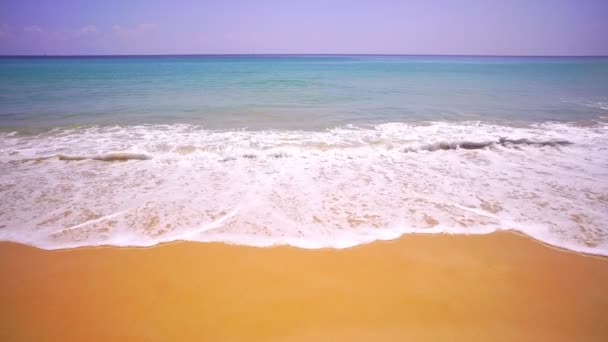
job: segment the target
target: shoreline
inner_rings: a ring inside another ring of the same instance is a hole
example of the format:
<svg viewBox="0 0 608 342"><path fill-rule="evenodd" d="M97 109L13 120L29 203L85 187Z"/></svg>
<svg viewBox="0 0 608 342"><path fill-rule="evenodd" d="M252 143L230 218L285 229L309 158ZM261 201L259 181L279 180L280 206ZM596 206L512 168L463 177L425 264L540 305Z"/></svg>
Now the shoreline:
<svg viewBox="0 0 608 342"><path fill-rule="evenodd" d="M285 244L281 244L266 246L247 245L243 244L219 241L172 240L172 241L160 242L156 244L147 246L127 245L96 245L48 249L29 244L12 241L6 241L0 240L0 249L3 244L13 244L49 252L64 252L91 249L131 249L135 250L144 249L151 249L176 244L181 244L224 245L230 247L239 247L259 249L290 248L299 250L316 251L336 251L353 249L376 244L391 243L412 236L478 236L507 233L508 234L513 234L532 241L548 248L554 249L558 251L582 256L598 258L608 260L608 255L597 254L589 252L575 250L555 245L533 237L517 230L498 230L488 233L474 233L470 234L462 233L449 233L445 232L431 233L419 233L417 232L405 233L393 239L380 239L351 246L339 248L335 247L306 248Z"/></svg>
<svg viewBox="0 0 608 342"><path fill-rule="evenodd" d="M87 247L51 251L9 242L0 243L0 340L133 340L142 341L219 339L278 340L343 339L358 340L383 339L446 340L604 340L608 335L608 258L560 249L517 232L503 231L484 235L409 234L394 240L378 241L345 249L327 249L309 250L285 246L262 248L215 243L171 242L149 247Z"/></svg>

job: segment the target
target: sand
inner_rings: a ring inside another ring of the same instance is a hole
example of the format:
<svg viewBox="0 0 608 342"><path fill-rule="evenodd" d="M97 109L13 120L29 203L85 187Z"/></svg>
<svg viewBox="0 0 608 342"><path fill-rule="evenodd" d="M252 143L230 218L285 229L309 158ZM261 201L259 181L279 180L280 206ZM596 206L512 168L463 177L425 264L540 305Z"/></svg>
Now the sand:
<svg viewBox="0 0 608 342"><path fill-rule="evenodd" d="M344 250L306 250L287 247L263 248L197 243L175 243L149 248L89 248L61 251L47 251L10 243L0 243L0 341L180 341L267 340L280 341L339 340L490 341L608 341L608 259L578 254L552 248L514 233L502 232L482 236L409 235L395 241L379 242Z"/></svg>

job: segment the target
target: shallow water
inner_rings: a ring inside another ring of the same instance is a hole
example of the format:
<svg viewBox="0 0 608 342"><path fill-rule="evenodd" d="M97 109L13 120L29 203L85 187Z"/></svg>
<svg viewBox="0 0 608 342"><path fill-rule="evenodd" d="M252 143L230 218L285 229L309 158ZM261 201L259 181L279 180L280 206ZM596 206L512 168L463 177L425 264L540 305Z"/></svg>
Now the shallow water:
<svg viewBox="0 0 608 342"><path fill-rule="evenodd" d="M364 56L188 56L180 57L66 58L0 58L0 238L51 249L104 244L146 246L174 240L218 241L259 246L286 244L306 248L342 248L408 233L487 233L497 230L516 230L553 245L608 256L608 58L408 57Z"/></svg>

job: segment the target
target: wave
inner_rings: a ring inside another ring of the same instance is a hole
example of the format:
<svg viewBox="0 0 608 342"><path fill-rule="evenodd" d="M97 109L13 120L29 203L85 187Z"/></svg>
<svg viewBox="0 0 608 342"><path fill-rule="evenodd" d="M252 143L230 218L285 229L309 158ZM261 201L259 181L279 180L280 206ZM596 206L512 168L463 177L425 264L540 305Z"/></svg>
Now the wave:
<svg viewBox="0 0 608 342"><path fill-rule="evenodd" d="M469 141L456 141L452 142L444 141L402 148L402 152L420 152L427 151L432 152L441 150L445 151L462 149L469 150L483 149L493 146L500 146L505 148L516 147L519 145L525 145L539 147L556 147L574 144L566 140L558 140L536 141L525 139L510 139L502 137L495 141L485 141L481 142ZM94 156L58 154L49 156L18 159L12 160L12 162L39 162L50 159L57 159L63 161L77 161L90 160L110 162L122 162L132 160L147 160L152 159L152 156L141 153L115 152ZM255 159L261 156L274 159L291 157L290 153L262 149L258 151L240 154L238 157L244 159ZM194 153L198 151L212 152L218 149L209 150L202 146L183 146L177 148L173 151L180 155ZM309 152L315 152L315 150L325 152L331 150L347 149L350 147L338 146L325 146L321 147L315 146L308 146ZM219 160L224 162L236 160L236 156L229 156ZM366 147L362 144L359 148Z"/></svg>
<svg viewBox="0 0 608 342"><path fill-rule="evenodd" d="M140 160L147 160L152 158L146 154L136 153L118 152L120 153L109 153L104 155L92 156L91 157L76 155L68 155L58 154L56 157L60 160L72 161L76 161L88 159L100 161L114 162L117 161Z"/></svg>
<svg viewBox="0 0 608 342"><path fill-rule="evenodd" d="M284 244L305 248L344 248L377 240L390 239L409 233L483 234L499 230L516 230L557 247L608 256L608 125L582 126L560 123L534 124L523 128L475 122L463 123L436 122L420 124L391 123L369 126L344 126L322 131L286 131L208 130L200 126L178 125L99 127L60 129L36 135L0 134L0 239L51 249L98 245L147 246L175 240L216 241L257 246Z"/></svg>
<svg viewBox="0 0 608 342"><path fill-rule="evenodd" d="M91 160L111 162L121 161L136 160L147 160L152 158L145 154L136 153L120 152L116 153L110 153L102 155L93 156L75 155L70 155L58 154L49 156L29 158L17 159L10 160L15 163L40 162L50 159L55 159L65 161L76 161Z"/></svg>
<svg viewBox="0 0 608 342"><path fill-rule="evenodd" d="M554 147L571 145L572 142L565 140L556 140L536 141L524 138L516 139L511 139L502 137L495 141L485 141L481 142L469 141L462 141L450 142L442 141L424 145L420 147L412 148L406 148L405 152L416 152L422 150L431 151L465 149L470 150L481 149L496 145L499 145L504 147L508 147L520 145L528 145L541 147L548 146Z"/></svg>

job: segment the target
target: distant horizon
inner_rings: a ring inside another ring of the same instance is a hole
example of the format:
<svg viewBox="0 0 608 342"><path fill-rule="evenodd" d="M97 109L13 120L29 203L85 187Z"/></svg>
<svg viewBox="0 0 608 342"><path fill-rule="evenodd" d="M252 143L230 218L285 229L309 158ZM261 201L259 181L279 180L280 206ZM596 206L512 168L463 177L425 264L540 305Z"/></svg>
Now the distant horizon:
<svg viewBox="0 0 608 342"><path fill-rule="evenodd" d="M167 56L165 57L212 56L378 56L411 57L529 57L569 58L574 57L579 58L583 58L587 57L592 58L608 58L608 55L529 55L523 55L475 54L432 54L414 53L410 54L394 53L159 53L157 54L0 54L0 58L11 57L38 57L42 58L47 57L160 57Z"/></svg>

